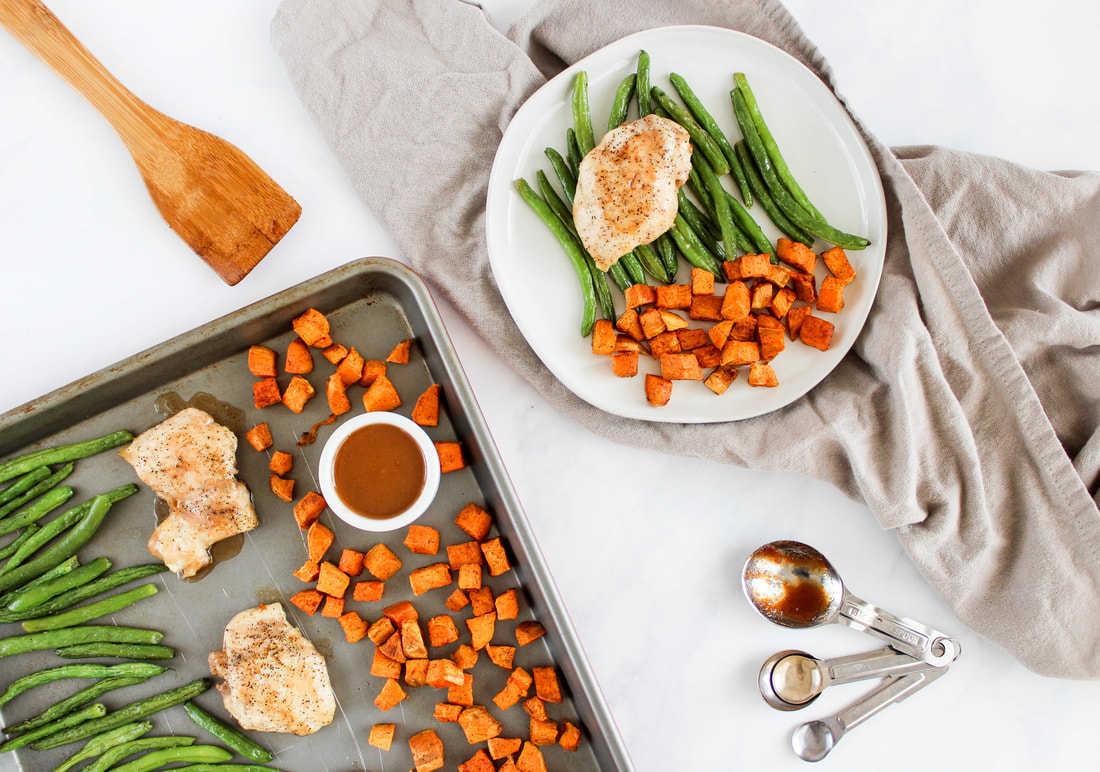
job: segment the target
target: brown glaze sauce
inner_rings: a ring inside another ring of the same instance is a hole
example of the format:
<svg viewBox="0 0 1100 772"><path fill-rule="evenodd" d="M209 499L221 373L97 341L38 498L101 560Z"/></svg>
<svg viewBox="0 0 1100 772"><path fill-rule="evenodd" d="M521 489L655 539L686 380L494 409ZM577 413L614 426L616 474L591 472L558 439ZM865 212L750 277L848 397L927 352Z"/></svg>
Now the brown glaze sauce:
<svg viewBox="0 0 1100 772"><path fill-rule="evenodd" d="M395 516L407 510L419 496L425 485L425 462L419 446L414 438L400 428L385 423L366 426L351 433L337 450L334 461L333 482L338 495L345 505L362 516L374 519L384 519Z"/></svg>
<svg viewBox="0 0 1100 772"><path fill-rule="evenodd" d="M820 583L812 580L787 585L785 595L773 606L776 613L781 617L793 622L805 625L809 625L825 613L830 604L830 598Z"/></svg>

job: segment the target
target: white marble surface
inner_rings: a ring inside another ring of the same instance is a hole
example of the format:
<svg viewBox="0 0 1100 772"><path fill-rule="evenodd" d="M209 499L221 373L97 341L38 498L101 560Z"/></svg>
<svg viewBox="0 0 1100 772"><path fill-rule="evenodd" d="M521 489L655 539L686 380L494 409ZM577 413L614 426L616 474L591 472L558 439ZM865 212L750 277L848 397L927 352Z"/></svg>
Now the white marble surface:
<svg viewBox="0 0 1100 772"><path fill-rule="evenodd" d="M827 485L787 474L741 470L612 445L562 418L478 339L454 310L444 306L444 318L638 770L798 769L787 740L796 723L826 714L862 693L860 686L836 687L803 714L783 714L765 707L754 687L758 665L775 650L795 647L830 657L876 647L871 639L842 627L800 633L777 628L755 616L739 592L739 569L749 551L772 538L796 538L817 545L832 559L854 591L873 602L956 635L965 653L947 677L913 699L874 718L846 739L822 766L842 770L1060 767L1094 757L1093 684L1054 681L1033 675L961 624L910 565L893 534L879 530L868 512ZM349 186L288 84L268 42L268 26L278 0L162 2L53 0L52 8L124 83L159 109L238 143L304 205L303 219L242 284L228 289L182 245L156 214L121 142L86 103L7 36L0 34L0 219L5 266L0 321L4 336L0 410L7 410L56 387L351 259L374 254L401 257ZM1047 169L1100 168L1093 50L1100 9L1081 0L877 2L873 0L790 0L788 5L831 62L853 109L889 144L942 143ZM515 19L530 0L491 0L485 4L501 27ZM624 474L613 485L602 471L611 454Z"/></svg>

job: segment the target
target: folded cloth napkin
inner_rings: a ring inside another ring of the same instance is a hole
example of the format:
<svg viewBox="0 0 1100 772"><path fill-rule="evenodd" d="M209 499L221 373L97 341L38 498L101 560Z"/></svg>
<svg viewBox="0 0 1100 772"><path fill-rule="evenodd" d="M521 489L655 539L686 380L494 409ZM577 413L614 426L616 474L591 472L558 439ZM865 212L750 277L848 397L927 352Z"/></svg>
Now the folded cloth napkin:
<svg viewBox="0 0 1100 772"><path fill-rule="evenodd" d="M770 42L801 60L836 92L830 67L781 4L769 0L565 0L537 3L505 36L495 31L478 8L455 0L284 0L272 24L273 41L293 83L357 190L414 266L460 309L478 332L558 409L591 430L619 442L755 468L791 470L825 480L868 505L883 527L895 529L918 569L965 623L1007 649L1038 673L1074 678L1100 677L1100 465L1100 174L1035 172L1001 160L931 147L887 148L856 118L879 167L887 196L890 236L877 302L853 350L826 380L792 405L765 417L718 425L669 425L622 419L602 412L572 395L542 366L513 323L494 283L486 254L483 217L489 171L502 133L515 111L545 80L574 61L629 33L670 24L706 24L736 29ZM784 446L770 441L777 431L796 440Z"/></svg>

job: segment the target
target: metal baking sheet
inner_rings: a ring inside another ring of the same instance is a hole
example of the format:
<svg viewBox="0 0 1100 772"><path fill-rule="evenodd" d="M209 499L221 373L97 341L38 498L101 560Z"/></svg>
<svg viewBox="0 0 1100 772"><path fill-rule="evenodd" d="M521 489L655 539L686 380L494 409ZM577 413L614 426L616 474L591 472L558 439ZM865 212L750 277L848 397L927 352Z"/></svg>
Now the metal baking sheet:
<svg viewBox="0 0 1100 772"><path fill-rule="evenodd" d="M304 614L286 600L306 586L291 574L306 558L305 542L288 505L268 490L268 453L279 449L294 453L295 499L316 487L314 476L323 441L335 426L321 426L316 444L297 448L299 434L328 415L323 383L333 368L314 350L315 371L308 377L318 393L300 416L278 405L257 411L252 404L252 378L246 367L248 346L265 344L283 355L293 336L291 320L311 306L323 311L332 322L334 341L355 347L368 359L382 359L401 339L415 338L410 364L389 366L389 374L405 403L396 411L408 415L418 395L433 382L442 386L440 425L427 430L433 439L462 441L468 468L444 475L438 497L420 522L440 529L442 545L469 540L452 522L465 503L474 502L491 512L516 568L487 582L495 594L518 586L522 602L518 620L498 622L493 642L514 644L515 624L532 617L544 625L548 635L516 652L516 666L556 665L566 702L547 706L552 720L568 719L582 726L582 745L574 754L552 745L543 748L549 770L632 770L632 766L426 286L412 270L383 257L355 261L185 334L0 416L0 458L127 428L137 434L164 419L173 401L222 402L220 418L238 433L239 477L251 488L261 525L245 536L239 554L220 560L205 577L188 583L166 573L153 578L162 592L101 622L157 628L178 652L170 671L143 684L107 694L102 700L109 709L208 675L207 653L221 648L223 627L237 611L281 600L291 621L326 655L339 707L334 722L310 737L264 733L256 736L277 754L271 766L294 772L394 771L413 769L408 737L433 728L444 742L446 769L452 770L475 754L458 725L433 719L434 704L446 701L446 692L428 687L406 689L409 697L387 713L372 704L384 681L368 674L374 648L368 639L349 645L335 619ZM405 570L440 561L440 556L414 555L401 545L406 531L372 535L350 528L326 511L321 518L337 534L334 549L365 550L382 541L401 557L406 568L387 583L382 602L347 602L369 622L379 618L382 608L405 599L413 600L422 618L448 612L443 604L452 587L413 597ZM145 544L156 522L154 494L142 484L140 492L113 507L103 528L80 552L84 562L103 554L119 567L152 561ZM76 491L74 502L138 479L114 451L78 462L68 482ZM520 706L502 712L491 702L508 677L483 654L475 667L475 703L485 705L504 725L503 737L527 737L529 719ZM89 682L62 681L24 693L0 710L4 725L34 714ZM51 769L79 745L45 752L22 749L0 757L0 772ZM65 663L49 651L0 658L0 684L24 674ZM177 707L154 717L154 735L189 734L211 742ZM257 453L243 440L243 431L265 420L276 441L268 452ZM374 723L397 724L392 750L382 751L367 744L367 734ZM469 607L453 615L463 636L457 644L430 650L433 657L447 656L468 636L461 621L470 616ZM216 691L210 690L196 701L221 718L229 718ZM0 625L0 636L20 634L19 624ZM354 414L363 410L358 389L351 392Z"/></svg>

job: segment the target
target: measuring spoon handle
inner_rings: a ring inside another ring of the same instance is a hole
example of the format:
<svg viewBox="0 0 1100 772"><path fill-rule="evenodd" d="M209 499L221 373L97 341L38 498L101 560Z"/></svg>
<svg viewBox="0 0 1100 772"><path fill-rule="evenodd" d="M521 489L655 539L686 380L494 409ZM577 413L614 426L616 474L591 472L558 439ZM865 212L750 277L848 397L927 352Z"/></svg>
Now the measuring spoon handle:
<svg viewBox="0 0 1100 772"><path fill-rule="evenodd" d="M867 632L890 643L893 648L937 667L946 667L958 657L960 650L958 643L945 634L910 619L901 618L875 606L845 591L837 615L837 621L858 630Z"/></svg>
<svg viewBox="0 0 1100 772"><path fill-rule="evenodd" d="M825 686L850 683L875 678L900 675L928 669L934 666L909 654L899 652L890 646L884 649L820 661L820 665L825 675Z"/></svg>

